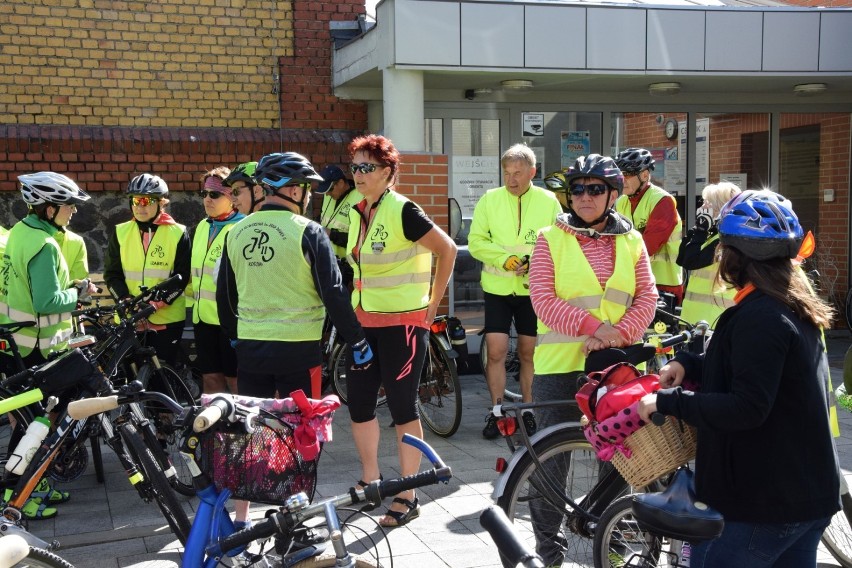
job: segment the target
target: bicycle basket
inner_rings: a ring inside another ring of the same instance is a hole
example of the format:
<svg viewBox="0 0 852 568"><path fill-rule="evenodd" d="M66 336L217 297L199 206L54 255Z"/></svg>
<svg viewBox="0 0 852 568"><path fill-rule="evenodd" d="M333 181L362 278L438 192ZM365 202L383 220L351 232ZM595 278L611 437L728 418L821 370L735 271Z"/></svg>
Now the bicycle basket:
<svg viewBox="0 0 852 568"><path fill-rule="evenodd" d="M213 428L198 435L199 441L195 457L200 469L211 478L218 489L228 488L234 498L275 505L283 504L284 500L297 492L305 492L311 500L315 492L318 456L313 460L305 460L297 450L293 428L273 415L262 411L263 420L258 423L252 433L246 433L244 425L220 422Z"/></svg>
<svg viewBox="0 0 852 568"><path fill-rule="evenodd" d="M632 487L642 487L675 470L695 457L696 445L695 429L672 416L668 416L663 427L650 424L642 427L625 439L624 445L629 451L629 458L620 452L615 452L611 461L622 476Z"/></svg>

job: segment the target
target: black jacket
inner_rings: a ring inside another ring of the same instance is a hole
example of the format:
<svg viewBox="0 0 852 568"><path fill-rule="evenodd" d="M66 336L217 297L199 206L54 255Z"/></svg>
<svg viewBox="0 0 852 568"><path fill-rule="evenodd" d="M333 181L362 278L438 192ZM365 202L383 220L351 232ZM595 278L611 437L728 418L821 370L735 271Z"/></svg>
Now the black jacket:
<svg viewBox="0 0 852 568"><path fill-rule="evenodd" d="M689 393L676 388L658 392L657 403L659 412L680 417L698 428L698 446L695 467L697 496L720 511L729 522L774 523L813 520L829 516L839 510L839 483L837 457L829 426L827 395L828 365L819 328L802 321L784 304L758 291L754 291L721 315L704 359L682 352L676 359L685 365L688 378L700 377L701 393Z"/></svg>

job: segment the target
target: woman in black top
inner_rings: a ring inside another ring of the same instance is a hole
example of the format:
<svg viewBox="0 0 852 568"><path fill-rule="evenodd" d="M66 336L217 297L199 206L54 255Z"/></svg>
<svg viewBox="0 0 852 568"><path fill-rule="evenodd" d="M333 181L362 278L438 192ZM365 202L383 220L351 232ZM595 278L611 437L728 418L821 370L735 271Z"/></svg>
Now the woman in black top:
<svg viewBox="0 0 852 568"><path fill-rule="evenodd" d="M683 352L660 372L661 384L676 386L686 377L700 379L701 392L695 393L672 387L644 397L638 411L646 421L653 411L675 416L697 427L698 439L695 473L697 497L723 513L726 527L718 540L693 544L691 568L815 567L818 540L835 512L839 510L839 483L837 458L829 423L828 400L828 367L821 330L829 325L833 310L812 292L802 270L791 261L798 251L804 234L788 200L770 191L747 191L730 201L723 210L719 228L722 246L719 276L738 290L735 306L723 312L704 358Z"/></svg>

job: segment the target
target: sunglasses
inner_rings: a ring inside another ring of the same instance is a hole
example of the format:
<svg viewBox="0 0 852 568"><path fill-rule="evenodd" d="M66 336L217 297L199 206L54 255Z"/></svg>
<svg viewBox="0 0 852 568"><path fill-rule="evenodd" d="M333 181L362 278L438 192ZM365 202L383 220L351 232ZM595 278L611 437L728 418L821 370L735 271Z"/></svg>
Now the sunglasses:
<svg viewBox="0 0 852 568"><path fill-rule="evenodd" d="M585 184L575 183L570 185L570 196L577 197L582 195L585 193L592 197L602 195L607 191L608 187L606 184Z"/></svg>
<svg viewBox="0 0 852 568"><path fill-rule="evenodd" d="M209 197L214 200L225 196L225 194L221 192L215 191L200 190L199 193L202 199Z"/></svg>
<svg viewBox="0 0 852 568"><path fill-rule="evenodd" d="M359 164L352 164L349 166L350 170L353 175L356 173L367 174L371 173L375 171L379 168L384 166L379 164L367 163L361 163Z"/></svg>
<svg viewBox="0 0 852 568"><path fill-rule="evenodd" d="M135 206L144 207L158 202L160 200L149 197L132 197L132 205Z"/></svg>

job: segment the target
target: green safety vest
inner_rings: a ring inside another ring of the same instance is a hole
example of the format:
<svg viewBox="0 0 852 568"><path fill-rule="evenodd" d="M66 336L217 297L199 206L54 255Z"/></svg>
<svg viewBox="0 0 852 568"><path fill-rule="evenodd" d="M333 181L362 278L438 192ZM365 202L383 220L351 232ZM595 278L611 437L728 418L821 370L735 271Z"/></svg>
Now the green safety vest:
<svg viewBox="0 0 852 568"><path fill-rule="evenodd" d="M237 316L237 335L239 339L289 342L317 340L321 338L325 309L316 289L309 264L302 250L302 238L306 227L313 221L289 211L275 210L260 210L233 225L226 238L228 258L235 276L238 295Z"/></svg>
<svg viewBox="0 0 852 568"><path fill-rule="evenodd" d="M403 313L424 309L428 306L431 280L432 254L430 250L405 238L402 222L402 208L410 200L390 189L381 196L371 223L367 228L364 240L360 247L357 261L352 255L348 257L354 273L354 290L352 294L352 305L368 312L385 313ZM359 212L353 207L350 211L349 239L347 249L352 250L358 243L362 221Z"/></svg>
<svg viewBox="0 0 852 568"><path fill-rule="evenodd" d="M321 225L328 231L334 230L343 232L348 234L350 224L349 211L364 198L357 190L352 189L338 200L333 199L330 195L324 196L322 206L320 221ZM332 242L332 247L337 258L345 258L347 254L346 248L338 245Z"/></svg>
<svg viewBox="0 0 852 568"><path fill-rule="evenodd" d="M81 236L66 229L65 231L59 230L54 237L60 247L63 256L68 266L71 280L82 280L88 278L89 274L86 244Z"/></svg>
<svg viewBox="0 0 852 568"><path fill-rule="evenodd" d="M0 323L36 321L38 326L19 329L13 336L22 357L27 357L36 347L45 358L52 352L64 349L72 332L72 321L70 312L55 314L41 314L36 312L29 283L28 266L32 259L45 247L55 248L57 258L56 275L60 290L69 289L71 285L68 268L57 242L43 229L32 227L23 221L19 221L8 234L8 243L12 244L4 254L2 273L3 282L0 294L5 301L6 309L0 312Z"/></svg>
<svg viewBox="0 0 852 568"><path fill-rule="evenodd" d="M554 271L554 287L556 295L571 305L585 310L600 321L613 325L618 323L628 308L632 305L636 286L636 265L640 260L644 247L641 235L636 230L616 237L614 270L603 289L585 257L576 236L551 225L540 232L548 243L554 266L561 268ZM568 373L583 370L585 357L581 349L588 336L569 336L552 330L538 319L537 340L534 355L534 368L536 374Z"/></svg>
<svg viewBox="0 0 852 568"><path fill-rule="evenodd" d="M135 220L116 225L116 234L120 249L120 257L126 284L131 295L138 295L141 291L140 286L151 287L169 278L173 270L178 245L185 232L185 226L179 224L171 225L159 225L153 236L146 252L143 248L139 228ZM165 324L185 321L186 299L182 293L174 302L159 309L147 319L154 324Z"/></svg>
<svg viewBox="0 0 852 568"><path fill-rule="evenodd" d="M520 197L513 196L505 187L490 189L480 198L475 207L472 228L468 241L471 255L482 262L481 283L483 290L491 294L506 296L512 295L529 296L529 274L519 275L504 269L503 265L510 256L514 255L520 258L532 254L539 230L554 223L557 215L563 211L554 193L532 185L529 190ZM474 231L483 222L490 238L482 238Z"/></svg>
<svg viewBox="0 0 852 568"><path fill-rule="evenodd" d="M676 260L682 236L682 221L677 214L677 224L668 239L650 259L651 267L657 285L678 286L683 283L683 276L680 266L676 264ZM616 210L632 222L636 230L643 232L650 216L659 201L665 198L671 199L676 204L675 198L660 187L651 184L640 200L635 211L631 211L631 205L627 196L623 195L619 197L616 203Z"/></svg>
<svg viewBox="0 0 852 568"><path fill-rule="evenodd" d="M736 289L731 286L727 287L716 283L716 275L718 268L718 262L690 272L689 278L682 305L681 317L689 323L694 324L701 320L708 322L713 329L718 318L725 309L736 304L733 299L736 294ZM709 246L715 248L719 240L719 235L715 234L702 245L702 250Z"/></svg>
<svg viewBox="0 0 852 568"><path fill-rule="evenodd" d="M216 279L214 274L224 247L226 234L232 229L235 223L223 225L208 248L208 240L210 223L206 220L202 220L196 228L192 246L191 263L191 288L187 289L192 293L192 323L204 322L213 325L220 325L216 301Z"/></svg>

